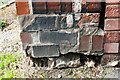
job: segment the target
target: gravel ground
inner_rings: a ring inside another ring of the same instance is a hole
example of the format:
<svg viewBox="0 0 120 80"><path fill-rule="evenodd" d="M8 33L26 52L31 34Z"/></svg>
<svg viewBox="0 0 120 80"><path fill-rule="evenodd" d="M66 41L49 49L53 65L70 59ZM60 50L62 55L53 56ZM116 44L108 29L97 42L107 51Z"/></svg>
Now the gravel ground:
<svg viewBox="0 0 120 80"><path fill-rule="evenodd" d="M15 12L15 4L13 4L5 8L0 10L0 20L3 20L7 22L8 26L2 31L0 29L0 51L5 52L21 52L22 51L20 37L20 28L19 24L17 20L17 16L15 14L16 10Z"/></svg>
<svg viewBox="0 0 120 80"><path fill-rule="evenodd" d="M18 78L87 78L87 77L91 78L95 77L94 78L102 77L102 78L106 76L106 74L109 74L118 69L112 68L104 68L100 66L92 68L88 68L87 66L83 66L78 68L74 68L60 69L56 69L50 70L47 68L43 68L45 69L38 67L33 67L33 63L31 61L29 57L25 57L24 55L21 55L21 57L18 61L16 65L17 69L16 72L17 72L15 77ZM2 31L0 31L0 51L5 52L9 52L13 53L16 52L23 53L21 44L22 44L20 40L20 28L19 24L17 20L17 17L15 13L16 12L15 9L15 4L12 4L12 5L5 7L7 8L1 9L0 10L0 20L5 20L9 25ZM111 76L112 75L108 75L107 77Z"/></svg>

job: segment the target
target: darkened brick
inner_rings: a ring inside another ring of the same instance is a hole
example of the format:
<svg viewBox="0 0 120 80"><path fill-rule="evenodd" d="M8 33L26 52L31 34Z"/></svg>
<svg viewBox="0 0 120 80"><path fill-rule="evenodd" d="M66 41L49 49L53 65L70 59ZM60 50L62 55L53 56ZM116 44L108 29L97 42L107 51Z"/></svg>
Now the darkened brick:
<svg viewBox="0 0 120 80"><path fill-rule="evenodd" d="M22 30L25 31L32 31L47 30L56 30L63 29L67 29L68 27L71 28L74 26L72 25L73 26L69 26L70 23L67 24L67 22L66 17L68 16L48 16L34 15L28 15L24 16L20 16L19 22L20 20L20 25L22 26Z"/></svg>
<svg viewBox="0 0 120 80"><path fill-rule="evenodd" d="M32 57L34 58L43 57L58 57L60 55L59 46L57 45L33 45L32 47L31 45L31 50L28 52L30 52Z"/></svg>
<svg viewBox="0 0 120 80"><path fill-rule="evenodd" d="M31 36L30 33L26 32L22 32L21 31L20 36L22 43L32 43L33 41Z"/></svg>
<svg viewBox="0 0 120 80"><path fill-rule="evenodd" d="M29 23L29 24L25 29L25 31L29 31L40 30L47 29L54 30L58 28L59 26L58 25L60 24L57 23L58 19L58 16L46 16L48 17L44 16L38 16L36 17L35 17L33 21L31 20L33 22Z"/></svg>
<svg viewBox="0 0 120 80"><path fill-rule="evenodd" d="M67 44L65 45L69 44L73 45L71 44L75 45L77 42L77 33L71 32L70 33L55 31L40 31L39 34L39 38L41 43L47 43L60 44Z"/></svg>
<svg viewBox="0 0 120 80"><path fill-rule="evenodd" d="M23 50L24 48L25 50L29 43L30 44L35 43L39 41L38 39L38 35L37 32L30 32L32 33L28 32L21 32L20 34L21 42L22 40Z"/></svg>
<svg viewBox="0 0 120 80"><path fill-rule="evenodd" d="M92 51L102 51L103 49L103 40L104 36L97 35L93 35L95 36L92 36Z"/></svg>
<svg viewBox="0 0 120 80"><path fill-rule="evenodd" d="M90 1L92 2L86 2L86 6L87 12L96 12L101 10L101 6L100 2L94 2Z"/></svg>
<svg viewBox="0 0 120 80"><path fill-rule="evenodd" d="M80 46L79 44L80 48L79 47L80 51L89 51L90 49L90 45L91 39L90 41L91 36L83 35L85 36L81 36L80 39Z"/></svg>

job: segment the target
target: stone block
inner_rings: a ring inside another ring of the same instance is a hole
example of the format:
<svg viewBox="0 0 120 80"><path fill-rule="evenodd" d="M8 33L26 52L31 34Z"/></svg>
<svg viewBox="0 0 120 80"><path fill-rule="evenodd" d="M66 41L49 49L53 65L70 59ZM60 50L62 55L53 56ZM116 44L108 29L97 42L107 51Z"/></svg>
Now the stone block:
<svg viewBox="0 0 120 80"><path fill-rule="evenodd" d="M101 65L104 65L102 66L106 65L111 62L120 60L120 54L104 54L101 59Z"/></svg>
<svg viewBox="0 0 120 80"><path fill-rule="evenodd" d="M28 45L32 48L29 49L28 54L29 54L34 58L48 57L56 57L60 56L60 50L58 45Z"/></svg>
<svg viewBox="0 0 120 80"><path fill-rule="evenodd" d="M41 43L47 43L60 44L64 44L68 45L69 44L73 45L77 44L77 33L76 32L72 32L68 33L69 32L54 31L40 31L39 34L39 39Z"/></svg>
<svg viewBox="0 0 120 80"><path fill-rule="evenodd" d="M57 23L58 22L58 19L59 19L58 16L40 16L40 15L37 15L37 16L28 16L31 17L29 18L29 23L26 25L23 26L23 29L24 31L38 31L38 30L55 30L58 29L59 26L59 24ZM30 18L32 18L30 21ZM25 19L27 19L27 17ZM32 18L33 17L33 18Z"/></svg>

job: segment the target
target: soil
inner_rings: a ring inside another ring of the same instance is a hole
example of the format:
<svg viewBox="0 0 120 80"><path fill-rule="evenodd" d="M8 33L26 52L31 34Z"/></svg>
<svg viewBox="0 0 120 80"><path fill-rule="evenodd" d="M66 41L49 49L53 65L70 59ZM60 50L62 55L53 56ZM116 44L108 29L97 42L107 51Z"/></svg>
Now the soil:
<svg viewBox="0 0 120 80"><path fill-rule="evenodd" d="M17 52L21 54L21 58L17 61L16 66L17 70L16 68L16 73L15 77L18 78L91 78L95 77L96 78L100 77L103 78L108 72L108 70L110 74L114 69L112 68L107 69L100 66L91 68L89 68L85 65L86 66L82 66L78 68L73 68L61 69L57 69L41 68L36 66L35 68L33 65L33 63L29 57L25 57L23 50L22 52L22 47L21 43L22 45L20 38L20 26L18 20L17 21L18 16L16 16L16 13L15 4L11 4L10 6L6 6L4 9L0 9L0 20L5 20L8 24L8 26L2 31L1 29L0 34L0 51L3 52L8 52L15 53Z"/></svg>

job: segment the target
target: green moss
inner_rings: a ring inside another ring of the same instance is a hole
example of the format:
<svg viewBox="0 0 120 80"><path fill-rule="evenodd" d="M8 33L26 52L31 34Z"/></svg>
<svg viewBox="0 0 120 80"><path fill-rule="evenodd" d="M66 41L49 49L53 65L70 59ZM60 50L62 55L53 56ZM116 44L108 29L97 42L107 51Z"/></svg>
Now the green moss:
<svg viewBox="0 0 120 80"><path fill-rule="evenodd" d="M3 29L7 26L7 22L3 20L0 20L0 29Z"/></svg>
<svg viewBox="0 0 120 80"><path fill-rule="evenodd" d="M16 65L17 64L15 64L17 60L17 58L18 58L16 54L4 53L0 53L0 80L4 78L13 78L14 77L16 72L15 73Z"/></svg>

